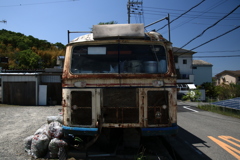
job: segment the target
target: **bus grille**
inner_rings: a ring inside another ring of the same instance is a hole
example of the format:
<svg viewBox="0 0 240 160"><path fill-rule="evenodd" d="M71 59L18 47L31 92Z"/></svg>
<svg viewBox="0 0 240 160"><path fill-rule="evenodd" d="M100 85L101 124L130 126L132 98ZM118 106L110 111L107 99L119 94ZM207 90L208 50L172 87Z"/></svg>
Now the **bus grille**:
<svg viewBox="0 0 240 160"><path fill-rule="evenodd" d="M139 123L139 115L138 96L138 90L134 88L106 88L102 90L103 92L103 100L102 102L104 122L107 123Z"/></svg>
<svg viewBox="0 0 240 160"><path fill-rule="evenodd" d="M71 94L72 99L71 100L72 108L71 117L71 121L73 125L91 125L92 123L92 92L88 91L73 91ZM77 108L73 109L75 108L72 106L76 106Z"/></svg>
<svg viewBox="0 0 240 160"><path fill-rule="evenodd" d="M169 112L168 99L168 91L148 91L148 100L147 104L148 110L148 125L169 124L169 117L168 110ZM163 105L165 105L168 107L165 109L163 109ZM160 117L157 117L156 114L157 114L160 113Z"/></svg>

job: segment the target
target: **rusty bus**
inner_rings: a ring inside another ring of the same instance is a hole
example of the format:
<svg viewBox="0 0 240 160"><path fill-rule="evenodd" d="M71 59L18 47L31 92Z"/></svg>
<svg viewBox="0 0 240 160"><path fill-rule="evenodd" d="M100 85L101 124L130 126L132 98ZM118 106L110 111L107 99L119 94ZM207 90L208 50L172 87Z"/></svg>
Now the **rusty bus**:
<svg viewBox="0 0 240 160"><path fill-rule="evenodd" d="M143 24L113 24L111 25L94 25L91 33L76 38L67 45L62 79L63 95L63 117L64 123L63 127L64 133L78 135L95 137L101 133L102 129L107 128L135 128L141 136L150 136L176 134L177 130L177 125L176 76L172 50L172 44L158 33L153 31L145 33Z"/></svg>

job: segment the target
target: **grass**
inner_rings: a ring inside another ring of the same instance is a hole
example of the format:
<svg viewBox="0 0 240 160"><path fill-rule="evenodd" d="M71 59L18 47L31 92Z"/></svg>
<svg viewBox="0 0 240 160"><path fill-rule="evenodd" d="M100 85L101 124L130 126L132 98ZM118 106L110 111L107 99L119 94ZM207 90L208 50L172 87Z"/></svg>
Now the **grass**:
<svg viewBox="0 0 240 160"><path fill-rule="evenodd" d="M238 118L240 119L240 110L233 109L229 108L222 107L214 105L199 105L198 108L206 111L210 111L216 113L228 116Z"/></svg>

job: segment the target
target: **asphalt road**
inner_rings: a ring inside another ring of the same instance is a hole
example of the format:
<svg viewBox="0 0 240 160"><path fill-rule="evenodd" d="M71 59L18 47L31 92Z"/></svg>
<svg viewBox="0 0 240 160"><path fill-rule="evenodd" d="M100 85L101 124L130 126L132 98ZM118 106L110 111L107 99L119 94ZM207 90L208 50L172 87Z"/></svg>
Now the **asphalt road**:
<svg viewBox="0 0 240 160"><path fill-rule="evenodd" d="M240 159L240 119L229 117L222 115L210 112L200 110L195 107L193 103L184 103L180 102L178 105L178 118L179 132L177 136L182 142L190 147L198 155L204 159L229 160L233 160Z"/></svg>

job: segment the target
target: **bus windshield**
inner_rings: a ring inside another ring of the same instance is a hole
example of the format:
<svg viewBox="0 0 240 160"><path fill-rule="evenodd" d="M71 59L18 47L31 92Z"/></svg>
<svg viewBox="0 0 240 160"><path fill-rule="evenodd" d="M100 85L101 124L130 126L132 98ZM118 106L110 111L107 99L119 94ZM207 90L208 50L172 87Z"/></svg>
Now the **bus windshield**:
<svg viewBox="0 0 240 160"><path fill-rule="evenodd" d="M167 64L165 48L160 45L144 45L122 44L112 44L108 45L78 45L72 48L71 71L72 74L101 73L105 74L114 73L131 73L129 74L138 73L149 73L147 74L165 73L167 70Z"/></svg>

